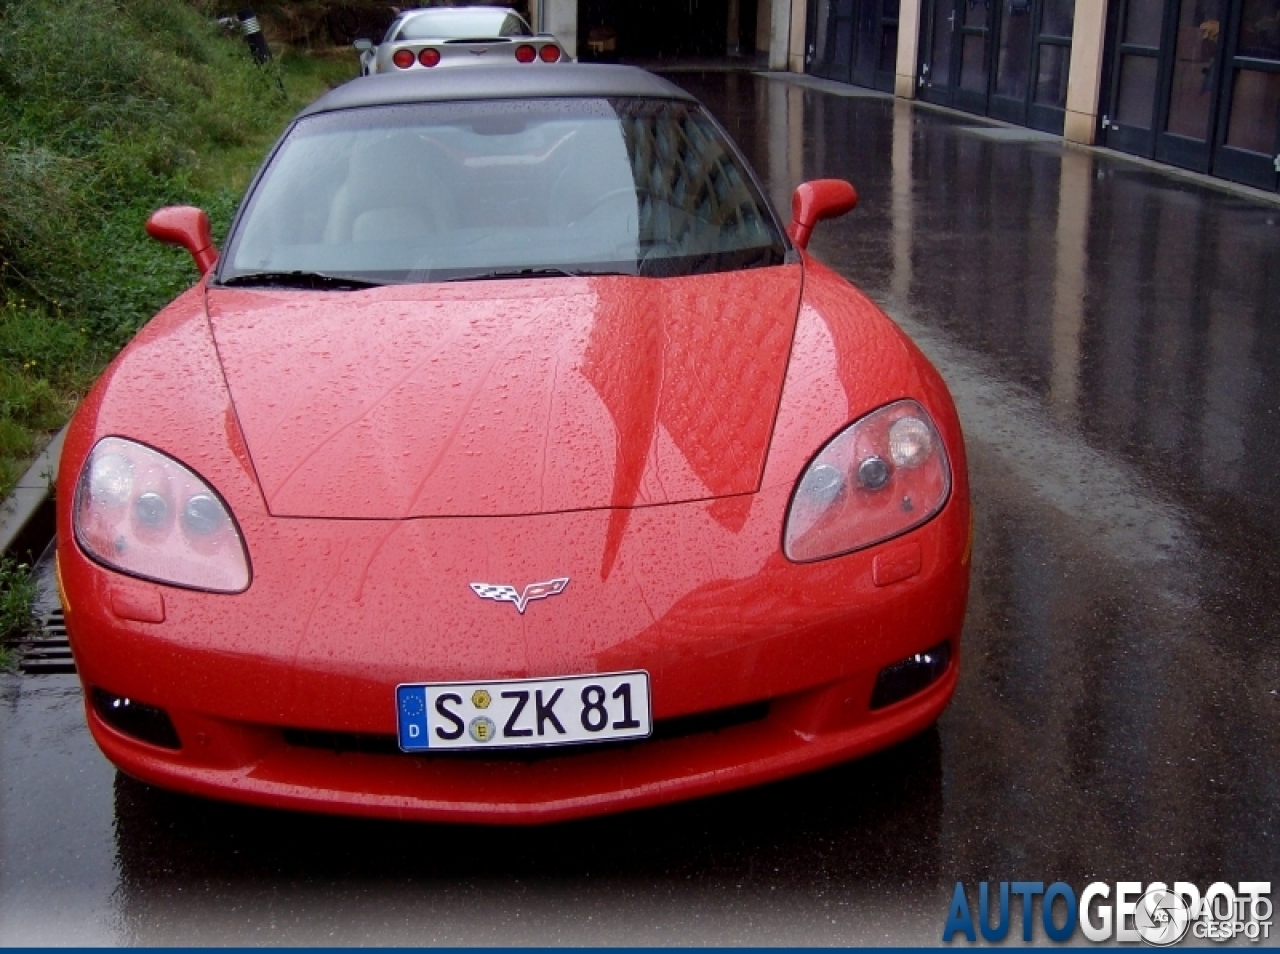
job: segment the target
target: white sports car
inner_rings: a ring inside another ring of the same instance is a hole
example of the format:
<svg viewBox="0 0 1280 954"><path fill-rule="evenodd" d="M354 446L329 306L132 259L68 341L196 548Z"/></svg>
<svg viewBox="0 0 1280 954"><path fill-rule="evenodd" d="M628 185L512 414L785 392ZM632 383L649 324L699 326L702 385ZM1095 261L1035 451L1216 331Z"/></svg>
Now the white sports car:
<svg viewBox="0 0 1280 954"><path fill-rule="evenodd" d="M552 64L567 58L553 36L546 34L535 35L525 20L512 9L477 6L412 10L400 15L390 26L381 43L376 46L367 40L357 40L355 46L360 51L362 74L390 73L473 64L513 62L528 64Z"/></svg>

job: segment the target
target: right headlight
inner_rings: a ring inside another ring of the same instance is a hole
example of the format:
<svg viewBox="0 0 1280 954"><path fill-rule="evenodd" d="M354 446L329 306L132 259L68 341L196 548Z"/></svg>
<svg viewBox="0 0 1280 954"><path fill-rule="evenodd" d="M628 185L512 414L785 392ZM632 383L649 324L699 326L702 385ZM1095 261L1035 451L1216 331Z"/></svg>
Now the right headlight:
<svg viewBox="0 0 1280 954"><path fill-rule="evenodd" d="M945 448L931 419L917 401L901 400L869 414L841 431L816 455L799 479L786 518L783 545L786 557L797 562L816 561L874 545L924 524L944 506L950 490L950 471Z"/></svg>
<svg viewBox="0 0 1280 954"><path fill-rule="evenodd" d="M241 534L226 504L208 484L183 464L143 444L109 436L96 443L80 474L73 511L73 525L77 542L89 557L119 572L164 583L214 592L241 592L250 583L249 563Z"/></svg>

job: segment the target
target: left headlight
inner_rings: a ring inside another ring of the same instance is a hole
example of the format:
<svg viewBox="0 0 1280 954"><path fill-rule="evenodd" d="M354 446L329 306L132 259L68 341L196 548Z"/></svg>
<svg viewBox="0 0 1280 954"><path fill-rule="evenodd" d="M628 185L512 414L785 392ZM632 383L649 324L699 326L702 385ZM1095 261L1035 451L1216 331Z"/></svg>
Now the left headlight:
<svg viewBox="0 0 1280 954"><path fill-rule="evenodd" d="M228 507L211 487L183 464L144 445L120 438L106 437L96 444L83 467L77 484L72 523L78 544L91 558L122 573L179 586L215 592L239 593L250 585L249 564L242 537Z"/></svg>
<svg viewBox="0 0 1280 954"><path fill-rule="evenodd" d="M784 530L784 554L795 562L809 562L843 554L882 542L925 523L943 507L950 490L951 476L945 448L931 419L917 402L905 399L880 409L853 423L829 441L804 471L793 494Z"/></svg>

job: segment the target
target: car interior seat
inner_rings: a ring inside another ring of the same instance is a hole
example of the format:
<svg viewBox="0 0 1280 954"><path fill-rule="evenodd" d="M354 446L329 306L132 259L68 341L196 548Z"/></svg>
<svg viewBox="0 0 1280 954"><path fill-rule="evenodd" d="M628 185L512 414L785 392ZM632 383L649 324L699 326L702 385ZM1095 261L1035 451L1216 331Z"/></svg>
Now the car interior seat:
<svg viewBox="0 0 1280 954"><path fill-rule="evenodd" d="M352 149L348 176L333 197L325 239L332 243L360 242L426 238L453 230L456 221L448 189L431 170L429 149L415 132L375 133Z"/></svg>

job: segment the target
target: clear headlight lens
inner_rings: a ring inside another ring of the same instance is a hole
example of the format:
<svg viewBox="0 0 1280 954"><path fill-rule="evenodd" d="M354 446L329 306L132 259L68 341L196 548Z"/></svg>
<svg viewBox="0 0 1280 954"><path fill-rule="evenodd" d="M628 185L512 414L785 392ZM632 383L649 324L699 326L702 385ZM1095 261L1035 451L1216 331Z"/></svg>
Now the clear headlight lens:
<svg viewBox="0 0 1280 954"><path fill-rule="evenodd" d="M918 417L907 416L898 419L889 427L888 434L890 453L895 464L900 467L917 467L928 459L933 443L931 426Z"/></svg>
<svg viewBox="0 0 1280 954"><path fill-rule="evenodd" d="M100 440L88 457L78 481L72 520L77 542L91 558L122 573L169 584L216 592L240 592L248 587L250 579L248 559L241 534L224 502L200 477L175 460L148 447L120 438L111 437Z"/></svg>
<svg viewBox="0 0 1280 954"><path fill-rule="evenodd" d="M941 509L950 491L950 470L943 444L931 419L917 401L902 400L865 416L832 439L808 466L799 481L788 512L784 534L784 554L798 563L819 560L874 545L925 523Z"/></svg>

